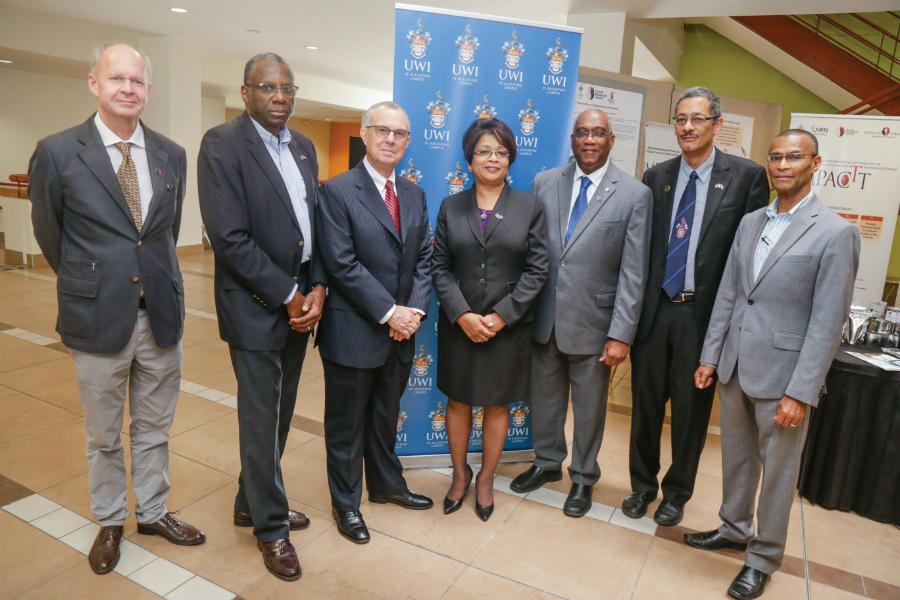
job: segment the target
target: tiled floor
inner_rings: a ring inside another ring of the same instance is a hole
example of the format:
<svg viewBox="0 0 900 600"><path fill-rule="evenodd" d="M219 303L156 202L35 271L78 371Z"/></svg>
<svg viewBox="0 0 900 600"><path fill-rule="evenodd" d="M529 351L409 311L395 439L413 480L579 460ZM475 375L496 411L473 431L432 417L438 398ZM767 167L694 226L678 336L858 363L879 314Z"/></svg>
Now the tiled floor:
<svg viewBox="0 0 900 600"><path fill-rule="evenodd" d="M404 511L396 506L363 504L362 509L374 537L368 546L354 546L338 535L330 516L322 433L323 385L321 363L312 347L306 362L283 471L292 506L311 515L312 526L291 536L302 557L303 577L299 582L285 583L266 573L250 531L232 526L230 515L239 470L235 386L226 346L219 340L212 295L212 256L205 254L182 258L188 309L185 329L182 391L172 430L170 509L207 532L207 543L197 548L176 547L157 537L138 536L133 518L126 523L122 559L113 573L101 577L91 573L85 558L97 528L90 515L82 413L77 394L73 365L53 328L56 312L53 273L47 270L0 270L0 512L0 598L165 598L174 599L338 598L493 599L501 598L670 599L724 598L726 587L741 566L740 552L705 553L688 548L680 539L685 531L715 527L721 491L720 439L711 433L702 459L694 497L679 528L658 528L652 519L631 520L616 509L628 491L627 454L630 406L630 376L627 362L616 373L600 462L604 473L594 492L594 507L585 519L569 519L559 511L570 483L568 477L525 496L509 492L509 481L526 465L505 463L498 471L495 515L485 524L472 515L472 493L461 511L445 517L438 507L428 511ZM900 600L900 533L897 528L814 506L797 498L792 515L785 566L770 582L765 598L834 600L865 597ZM407 471L411 487L441 501L449 482L445 469ZM127 423L122 438L128 448Z"/></svg>

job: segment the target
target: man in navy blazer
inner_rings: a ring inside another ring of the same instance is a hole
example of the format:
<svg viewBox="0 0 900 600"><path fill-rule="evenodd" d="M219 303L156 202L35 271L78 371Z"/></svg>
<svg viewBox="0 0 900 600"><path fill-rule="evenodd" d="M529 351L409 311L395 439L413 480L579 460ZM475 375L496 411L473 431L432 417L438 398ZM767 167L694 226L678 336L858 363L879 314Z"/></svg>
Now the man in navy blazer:
<svg viewBox="0 0 900 600"><path fill-rule="evenodd" d="M286 127L297 90L290 67L276 53L254 55L246 64L241 92L247 112L205 133L198 160L199 197L202 216L215 256L215 297L221 338L228 343L238 387L241 469L233 519L236 526L252 526L267 569L281 579L294 580L301 576L300 564L289 538L289 530L304 529L310 522L304 514L289 509L280 466L296 400L297 390L310 332L319 319L325 296L325 278L318 263L313 234L318 171L315 147L307 137Z"/></svg>
<svg viewBox="0 0 900 600"><path fill-rule="evenodd" d="M367 156L354 168L321 185L317 224L319 250L330 287L318 338L325 376L325 430L328 476L334 516L340 532L354 543L366 543L371 538L359 510L364 462L370 502L390 502L412 509L430 509L432 500L408 490L394 447L399 401L408 380L414 349L414 335L427 309L431 289L430 268L432 249L424 190L406 179L395 175L395 169L410 142L410 122L404 110L392 101L373 105L363 116L361 132Z"/></svg>

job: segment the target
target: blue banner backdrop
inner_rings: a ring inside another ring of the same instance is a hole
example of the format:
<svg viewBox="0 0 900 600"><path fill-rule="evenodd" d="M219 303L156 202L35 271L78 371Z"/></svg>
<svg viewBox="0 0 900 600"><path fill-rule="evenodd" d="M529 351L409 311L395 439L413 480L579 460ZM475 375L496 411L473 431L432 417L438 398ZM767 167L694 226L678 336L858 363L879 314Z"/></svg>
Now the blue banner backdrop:
<svg viewBox="0 0 900 600"><path fill-rule="evenodd" d="M516 135L518 155L507 178L513 187L528 191L536 172L562 164L569 159L569 140L577 80L581 34L579 29L508 20L495 17L397 4L393 100L405 108L410 117L412 142L397 172L425 188L430 219L433 225L443 198L469 187L472 181L461 147L462 135L474 119L494 117L505 121ZM399 456L448 454L445 422L446 397L436 388L437 341L436 336L437 302L433 294L428 318L416 335L417 350L398 420L396 451ZM531 449L529 406L526 397L512 401L506 450ZM474 408L469 451L481 451L482 408ZM522 365L524 377L530 365Z"/></svg>

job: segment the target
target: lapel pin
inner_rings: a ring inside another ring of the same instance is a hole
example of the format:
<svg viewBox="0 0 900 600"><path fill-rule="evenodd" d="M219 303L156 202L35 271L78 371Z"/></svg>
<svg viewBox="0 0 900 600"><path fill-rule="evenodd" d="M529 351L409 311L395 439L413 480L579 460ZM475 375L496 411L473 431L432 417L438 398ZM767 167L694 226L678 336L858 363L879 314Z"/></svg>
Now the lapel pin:
<svg viewBox="0 0 900 600"><path fill-rule="evenodd" d="M175 188L174 184L167 184L166 189L167 192L170 192L174 190Z"/></svg>
<svg viewBox="0 0 900 600"><path fill-rule="evenodd" d="M161 169L157 169L157 175L162 177L163 173Z"/></svg>
<svg viewBox="0 0 900 600"><path fill-rule="evenodd" d="M494 213L495 218L499 220L501 220L504 218L502 214L498 213Z"/></svg>
<svg viewBox="0 0 900 600"><path fill-rule="evenodd" d="M670 185L665 185L664 190L664 192L668 193L671 190Z"/></svg>
<svg viewBox="0 0 900 600"><path fill-rule="evenodd" d="M607 186L604 190L604 192L608 193L609 192L609 188Z"/></svg>
<svg viewBox="0 0 900 600"><path fill-rule="evenodd" d="M306 155L301 154L299 158L300 158L301 161L307 160L307 159Z"/></svg>
<svg viewBox="0 0 900 600"><path fill-rule="evenodd" d="M718 183L714 186L716 189L723 190L725 189L725 187L722 183Z"/></svg>

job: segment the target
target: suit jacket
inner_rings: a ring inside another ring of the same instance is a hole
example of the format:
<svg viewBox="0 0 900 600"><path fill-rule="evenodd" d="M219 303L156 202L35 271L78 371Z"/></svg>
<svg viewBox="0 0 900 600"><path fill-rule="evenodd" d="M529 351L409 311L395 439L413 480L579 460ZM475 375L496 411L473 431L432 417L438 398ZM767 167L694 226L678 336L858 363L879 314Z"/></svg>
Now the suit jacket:
<svg viewBox="0 0 900 600"><path fill-rule="evenodd" d="M395 343L389 336L389 325L377 323L395 304L427 311L430 295L430 267L432 248L424 190L403 177L396 177L402 237L398 236L397 231L383 200L362 160L356 167L323 183L320 189L316 229L323 266L329 282L329 292L318 337L321 356L330 361L354 368L374 368L385 364L393 344L398 344L401 361L412 361L415 337Z"/></svg>
<svg viewBox="0 0 900 600"><path fill-rule="evenodd" d="M184 310L183 284L175 249L180 223L186 176L186 158L184 148L144 126L146 149L153 193L140 235L92 116L84 123L39 141L29 164L29 185L34 233L42 252L57 275L58 308L57 329L65 346L85 352L108 353L121 351L129 341L136 321L140 289L143 284L146 307L155 341L161 347L170 347L179 341L183 333Z"/></svg>
<svg viewBox="0 0 900 600"><path fill-rule="evenodd" d="M291 333L287 311L283 303L296 283L300 285L298 293L307 293L312 282L326 283L315 248L310 259L310 277L301 278L301 262L304 244L313 242L303 238L284 180L248 114L245 112L231 121L211 129L204 135L198 158L198 181L200 208L207 234L215 255L215 297L220 333L223 340L239 348L258 351L283 350ZM291 130L290 150L299 168L305 184L311 224L314 226L315 205L317 201L318 171L316 151L311 141L299 132Z"/></svg>
<svg viewBox="0 0 900 600"><path fill-rule="evenodd" d="M556 343L560 351L569 354L601 354L609 337L631 345L637 331L647 274L650 237L651 194L648 188L610 163L567 245L565 241L576 164L572 163L536 175L531 192L543 201L547 215L550 244L550 275L537 304L533 339L542 344L548 343L552 330L556 327Z"/></svg>
<svg viewBox="0 0 900 600"><path fill-rule="evenodd" d="M717 151L710 180L694 265L696 299L693 306L701 339L706 329L734 233L744 215L767 205L769 200L769 188L765 169L752 161ZM648 279L637 339L641 340L647 337L653 324L661 294L665 265L674 197L681 155L656 165L644 173L643 182L651 189L653 196L653 218Z"/></svg>
<svg viewBox="0 0 900 600"><path fill-rule="evenodd" d="M716 365L720 381L728 383L737 367L742 390L750 397L776 400L787 395L813 406L817 405L825 377L840 343L842 326L850 307L859 260L860 238L858 229L824 206L814 195L807 204L798 210L762 265L758 278L753 281L753 255L767 217L763 208L742 219L730 253L701 354L701 363Z"/></svg>

